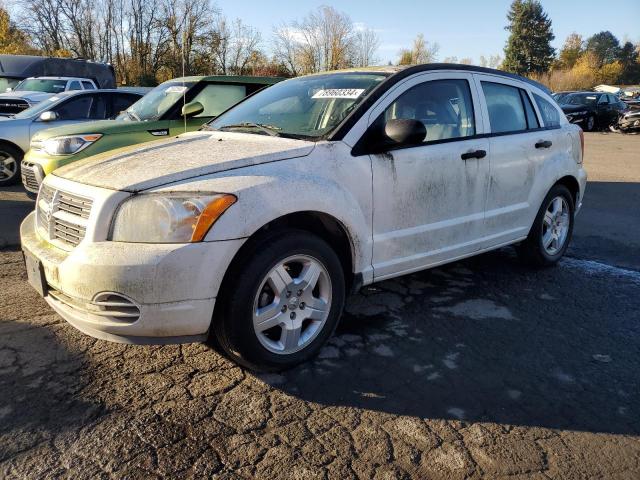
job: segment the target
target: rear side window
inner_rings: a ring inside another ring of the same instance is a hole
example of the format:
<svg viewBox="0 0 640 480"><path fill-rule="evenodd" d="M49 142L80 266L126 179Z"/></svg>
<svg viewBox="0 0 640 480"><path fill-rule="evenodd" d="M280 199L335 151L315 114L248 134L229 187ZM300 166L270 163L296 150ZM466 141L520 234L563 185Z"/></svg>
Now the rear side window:
<svg viewBox="0 0 640 480"><path fill-rule="evenodd" d="M560 116L558 112L557 108L548 101L542 97L534 93L533 95L536 103L541 114L543 122L545 127L556 127L560 126Z"/></svg>
<svg viewBox="0 0 640 480"><path fill-rule="evenodd" d="M482 85L487 104L491 129L492 133L503 133L523 131L527 130L527 118L523 101L519 88L507 85L482 81Z"/></svg>
<svg viewBox="0 0 640 480"><path fill-rule="evenodd" d="M473 104L468 81L459 79L429 81L416 86L403 93L386 109L384 113L377 121L387 121L391 119L410 119L417 120L423 123L427 131L426 142L468 137L475 135L475 128Z"/></svg>
<svg viewBox="0 0 640 480"><path fill-rule="evenodd" d="M71 91L78 90L83 90L79 81L72 81L69 86L69 90Z"/></svg>
<svg viewBox="0 0 640 480"><path fill-rule="evenodd" d="M246 97L247 93L245 85L217 84L208 84L191 100L199 102L204 106L203 112L194 117L213 117L217 116Z"/></svg>
<svg viewBox="0 0 640 480"><path fill-rule="evenodd" d="M95 87L91 82L87 81L82 81L82 84L85 90L95 90Z"/></svg>
<svg viewBox="0 0 640 480"><path fill-rule="evenodd" d="M526 91L520 89L520 93L523 104L525 108L526 117L527 121L527 125L528 129L535 129L540 127L539 123L531 102L529 96Z"/></svg>

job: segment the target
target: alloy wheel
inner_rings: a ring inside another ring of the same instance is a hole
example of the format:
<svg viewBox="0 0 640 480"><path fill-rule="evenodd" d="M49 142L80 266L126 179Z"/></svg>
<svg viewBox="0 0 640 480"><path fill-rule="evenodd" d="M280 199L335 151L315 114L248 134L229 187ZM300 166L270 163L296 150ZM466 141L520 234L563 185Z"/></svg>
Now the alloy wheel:
<svg viewBox="0 0 640 480"><path fill-rule="evenodd" d="M567 240L570 226L570 213L569 206L565 198L561 196L557 196L549 204L543 218L543 226L542 239L543 247L548 254L553 256L562 250Z"/></svg>
<svg viewBox="0 0 640 480"><path fill-rule="evenodd" d="M291 354L301 350L311 343L323 329L331 309L332 292L331 279L325 266L316 258L306 255L293 255L279 262L270 270L262 281L253 303L253 323L255 334L263 347L275 354Z"/></svg>
<svg viewBox="0 0 640 480"><path fill-rule="evenodd" d="M0 180L8 180L12 178L16 175L17 169L17 163L15 159L12 155L7 152L0 150Z"/></svg>

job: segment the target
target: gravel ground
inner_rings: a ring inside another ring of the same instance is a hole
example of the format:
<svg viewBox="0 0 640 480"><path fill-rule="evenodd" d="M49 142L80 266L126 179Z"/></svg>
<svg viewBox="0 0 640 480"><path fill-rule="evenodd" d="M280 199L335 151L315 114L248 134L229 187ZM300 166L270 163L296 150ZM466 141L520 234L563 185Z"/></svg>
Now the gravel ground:
<svg viewBox="0 0 640 480"><path fill-rule="evenodd" d="M177 346L127 346L95 340L76 331L53 313L27 284L19 250L10 247L0 252L0 478L152 478L157 477L274 478L640 478L640 267L636 267L640 238L634 233L640 220L636 202L640 160L636 154L640 136L588 135L587 143L604 152L586 159L589 170L626 163L601 143L624 142L624 158L636 158L636 168L626 169L614 182L591 175L594 197L587 197L570 256L556 268L534 271L521 266L510 248L451 265L378 284L352 296L337 334L316 360L281 374L255 375L243 370L202 343ZM13 202L0 196L0 219L4 219Z"/></svg>

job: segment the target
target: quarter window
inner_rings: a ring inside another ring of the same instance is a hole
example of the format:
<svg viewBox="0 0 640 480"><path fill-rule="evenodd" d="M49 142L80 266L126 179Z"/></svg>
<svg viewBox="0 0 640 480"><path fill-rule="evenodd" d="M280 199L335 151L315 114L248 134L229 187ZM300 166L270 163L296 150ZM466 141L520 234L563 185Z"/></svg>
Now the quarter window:
<svg viewBox="0 0 640 480"><path fill-rule="evenodd" d="M492 133L503 133L523 131L527 130L527 119L521 93L521 89L512 86L490 82L481 82L486 100L491 128Z"/></svg>
<svg viewBox="0 0 640 480"><path fill-rule="evenodd" d="M378 120L380 122L392 119L410 119L417 120L423 123L427 132L425 142L444 140L468 137L475 135L475 125L472 99L469 84L466 80L456 79L448 80L434 80L417 85L404 93L388 107Z"/></svg>
<svg viewBox="0 0 640 480"><path fill-rule="evenodd" d="M548 101L542 97L534 93L534 99L537 105L542 117L543 122L545 127L556 127L560 126L560 116L558 112L557 108Z"/></svg>

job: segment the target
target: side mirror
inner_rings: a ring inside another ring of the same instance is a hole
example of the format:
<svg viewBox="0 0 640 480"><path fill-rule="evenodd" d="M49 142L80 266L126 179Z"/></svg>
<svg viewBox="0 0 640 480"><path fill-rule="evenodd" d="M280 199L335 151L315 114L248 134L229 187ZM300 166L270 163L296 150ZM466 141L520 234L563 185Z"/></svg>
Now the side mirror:
<svg viewBox="0 0 640 480"><path fill-rule="evenodd" d="M11 87L7 87L5 91L6 92L11 92L13 89Z"/></svg>
<svg viewBox="0 0 640 480"><path fill-rule="evenodd" d="M396 144L406 146L418 145L424 142L427 132L426 128L422 122L412 119L391 119L385 124L384 134Z"/></svg>
<svg viewBox="0 0 640 480"><path fill-rule="evenodd" d="M192 117L201 113L204 111L204 107L199 101L195 101L186 104L182 108L182 116L187 117Z"/></svg>
<svg viewBox="0 0 640 480"><path fill-rule="evenodd" d="M56 112L52 111L46 111L42 113L41 112L40 117L39 117L41 121L46 122L54 121L58 119L58 115Z"/></svg>

